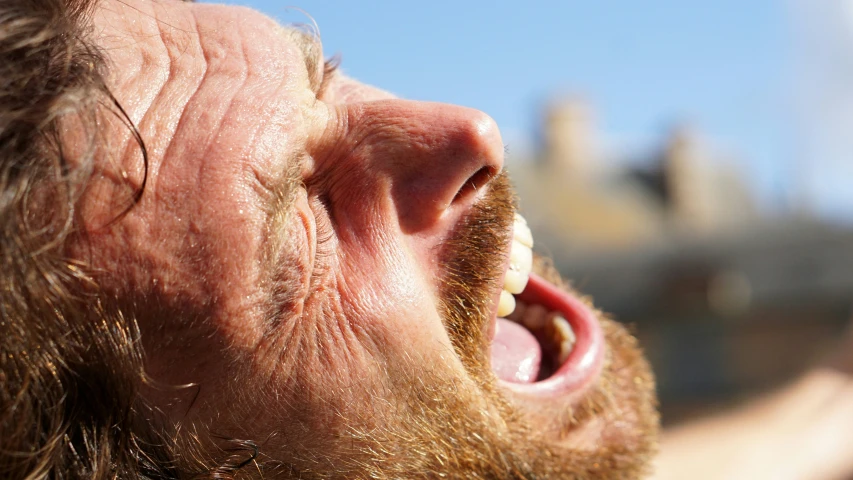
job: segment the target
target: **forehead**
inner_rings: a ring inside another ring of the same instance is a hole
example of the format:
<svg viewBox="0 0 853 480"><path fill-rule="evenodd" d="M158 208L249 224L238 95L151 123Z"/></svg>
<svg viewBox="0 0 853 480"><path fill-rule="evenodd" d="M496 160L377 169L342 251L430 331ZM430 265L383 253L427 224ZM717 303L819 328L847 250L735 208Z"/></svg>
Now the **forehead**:
<svg viewBox="0 0 853 480"><path fill-rule="evenodd" d="M314 36L294 28L285 28L259 12L243 7L186 3L170 0L106 0L99 3L93 19L96 41L108 58L113 85L121 89L140 90L130 100L141 100L162 81L179 79L185 71L201 76L226 70L233 77L253 75L269 81L284 80L292 87L316 90L322 77L322 50L319 42Z"/></svg>
<svg viewBox="0 0 853 480"><path fill-rule="evenodd" d="M107 61L107 86L137 129L148 153L147 169L140 159L141 150L126 127L105 114L107 132L99 135L99 152L105 158L95 166L104 173L94 177L88 188L81 217L98 235L89 236L104 254L102 269L120 272L118 283L131 276L136 284L151 284L149 278L159 274L163 285L169 278L189 291L205 277L192 271L184 277L177 267L186 264L183 259L202 254L217 258L218 266L246 283L260 274L244 274L261 255L264 227L272 203L289 184L293 164L301 160L309 135L323 125L323 111L312 89L322 76L320 44L297 30L283 28L267 17L247 8L166 1L136 0L102 0L94 13L92 35ZM114 218L113 199L124 193L128 178L140 185L147 179L142 200L110 230L96 230ZM127 251L133 251L140 261L128 266L125 260Z"/></svg>
<svg viewBox="0 0 853 480"><path fill-rule="evenodd" d="M162 183L225 169L247 159L253 159L247 166L263 175L281 171L282 158L290 158L305 142L311 125L309 112L316 103L315 91L322 78L322 54L319 43L313 37L295 29L282 27L273 20L249 8L152 0L105 0L99 3L93 17L93 34L107 61L109 88L138 130L146 145L150 160L148 176L155 183L148 188L158 188ZM116 134L111 137L109 150L119 156L118 165L133 176L142 166L132 138L124 126L118 125ZM273 185L278 179L274 176L266 181Z"/></svg>

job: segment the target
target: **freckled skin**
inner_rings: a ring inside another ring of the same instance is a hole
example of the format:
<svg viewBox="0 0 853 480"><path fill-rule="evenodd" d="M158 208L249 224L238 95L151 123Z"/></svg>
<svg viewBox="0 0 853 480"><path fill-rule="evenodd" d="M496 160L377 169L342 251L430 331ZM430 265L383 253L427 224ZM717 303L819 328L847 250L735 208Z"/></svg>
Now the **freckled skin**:
<svg viewBox="0 0 853 480"><path fill-rule="evenodd" d="M214 435L257 439L268 458L276 458L306 478L341 475L351 479L377 472L445 470L502 472L510 478L571 472L583 476L615 448L625 457L610 463L632 479L647 452L652 420L623 416L620 427L553 433L536 425L496 391L489 370L476 371L460 357L458 340L447 332L442 287L450 278L445 246L459 226L492 194L492 181L456 195L480 170L495 176L503 167L503 146L496 124L484 113L456 106L402 100L336 73L319 100L311 89L306 62L294 39L268 18L244 8L135 0L103 2L96 15L95 32L110 61L110 88L140 130L150 153L147 188L141 202L114 226L102 228L114 210L112 199L123 191L117 171L126 170L134 182L142 176L137 148L120 124L104 122L106 138L116 138L102 164L102 172L84 196L85 243L78 244L79 255L104 272L99 281L134 309L142 330L150 376L166 384L199 384L195 393L152 390L148 394L172 422L194 423ZM275 185L297 162L301 177L282 222L270 222ZM485 255L504 265L509 239L504 228ZM501 286L496 280L476 294L494 305ZM642 362L629 344L615 362ZM651 412L649 393L625 395ZM272 318L268 309L273 290L283 293ZM442 439L458 438L457 447L443 445ZM636 410L635 403L627 403L615 412ZM418 445L425 453L420 457L409 452Z"/></svg>

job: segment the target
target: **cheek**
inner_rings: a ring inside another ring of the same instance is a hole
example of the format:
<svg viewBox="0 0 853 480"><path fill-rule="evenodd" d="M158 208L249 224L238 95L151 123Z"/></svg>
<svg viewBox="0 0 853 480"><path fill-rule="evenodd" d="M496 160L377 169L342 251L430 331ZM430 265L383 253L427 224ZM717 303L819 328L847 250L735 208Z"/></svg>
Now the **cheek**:
<svg viewBox="0 0 853 480"><path fill-rule="evenodd" d="M343 254L339 257L346 261L341 265L337 282L343 312L350 324L385 357L398 355L402 352L433 350L451 351L451 344L443 326L433 285L434 279L424 272L402 240L386 233L373 236L370 247L360 244L342 244Z"/></svg>
<svg viewBox="0 0 853 480"><path fill-rule="evenodd" d="M358 338L372 350L383 355L399 347L412 348L438 344L448 348L451 344L444 330L438 309L437 282L430 260L418 246L413 236L402 233L390 196L381 194L389 188L384 179L373 176L352 174L352 169L340 169L349 171L350 175L335 175L332 187L326 186L330 197L313 212L320 222L326 222L332 229L331 241L317 247L317 263L325 273L324 288L332 289L336 304L335 309L355 332ZM356 169L363 165L351 165Z"/></svg>

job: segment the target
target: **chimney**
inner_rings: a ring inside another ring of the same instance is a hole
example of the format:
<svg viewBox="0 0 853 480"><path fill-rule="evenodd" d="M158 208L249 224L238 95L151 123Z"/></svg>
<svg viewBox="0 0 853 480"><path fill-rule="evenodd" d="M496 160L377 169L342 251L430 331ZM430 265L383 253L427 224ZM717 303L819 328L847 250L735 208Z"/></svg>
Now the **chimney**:
<svg viewBox="0 0 853 480"><path fill-rule="evenodd" d="M544 151L542 157L547 166L564 173L569 179L577 180L589 177L599 162L595 151L594 130L594 115L589 105L584 101L578 98L574 98L555 101L547 107L543 129Z"/></svg>

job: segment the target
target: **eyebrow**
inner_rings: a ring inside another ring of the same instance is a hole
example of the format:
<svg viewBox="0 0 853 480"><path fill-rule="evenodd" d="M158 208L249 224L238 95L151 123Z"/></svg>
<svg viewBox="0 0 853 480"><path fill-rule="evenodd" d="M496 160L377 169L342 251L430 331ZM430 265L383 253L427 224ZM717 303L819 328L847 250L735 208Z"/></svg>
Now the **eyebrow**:
<svg viewBox="0 0 853 480"><path fill-rule="evenodd" d="M337 67L338 61L336 57L326 61L323 60L323 54L322 45L319 39L313 35L293 27L287 28L293 34L293 38L300 50L303 56L311 89L318 98L323 94L329 83L333 73Z"/></svg>
<svg viewBox="0 0 853 480"><path fill-rule="evenodd" d="M283 230L287 216L292 206L295 193L301 184L302 174L302 168L306 162L306 154L286 149L280 153L287 166L279 175L271 187L272 197L267 205L268 211L268 229L274 241L277 233ZM294 41L303 57L307 71L310 87L318 97L327 84L326 65L321 72L319 66L322 59L322 48L320 42L314 35L292 26L281 27L285 33ZM271 246L274 250L278 248L277 244Z"/></svg>

